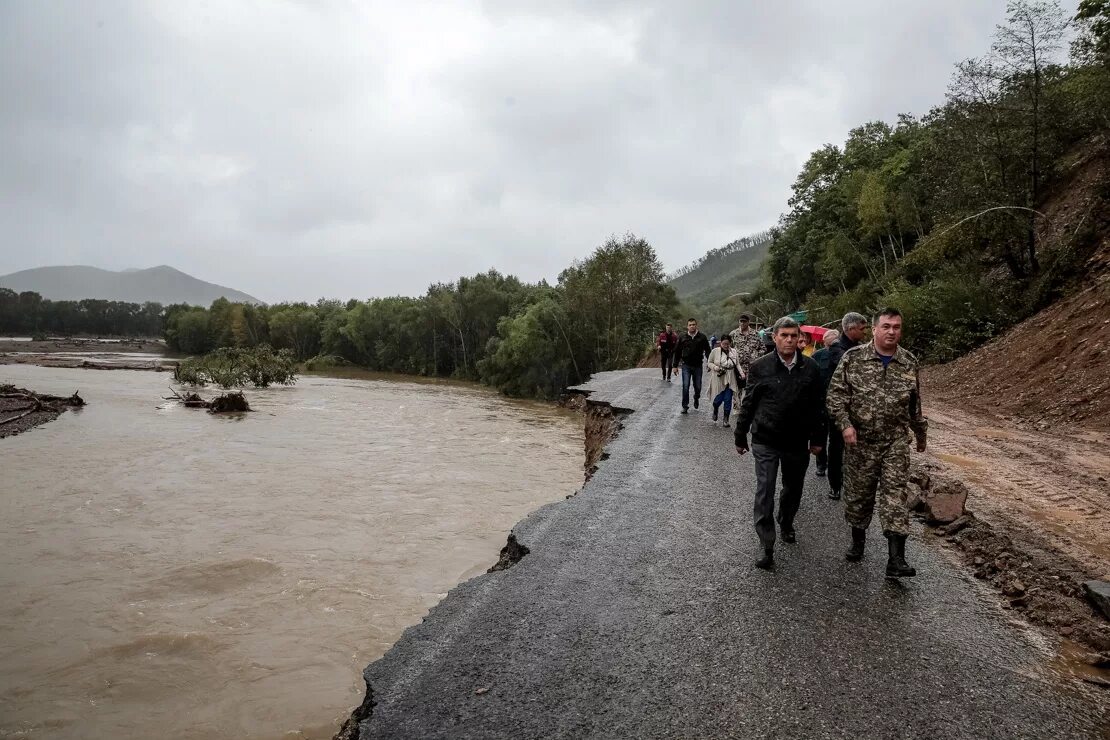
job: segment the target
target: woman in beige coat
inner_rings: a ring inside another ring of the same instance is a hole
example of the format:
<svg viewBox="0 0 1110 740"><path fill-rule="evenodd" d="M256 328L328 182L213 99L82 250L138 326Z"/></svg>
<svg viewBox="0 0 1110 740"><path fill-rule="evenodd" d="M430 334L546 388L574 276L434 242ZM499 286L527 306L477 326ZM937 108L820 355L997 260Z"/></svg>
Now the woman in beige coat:
<svg viewBox="0 0 1110 740"><path fill-rule="evenodd" d="M723 422L725 427L729 427L729 420L734 400L739 401L740 391L737 376L737 369L739 358L737 351L731 348L731 338L726 334L722 337L718 346L711 351L708 360L710 376L708 395L713 405L713 423L717 424L719 411L723 405Z"/></svg>

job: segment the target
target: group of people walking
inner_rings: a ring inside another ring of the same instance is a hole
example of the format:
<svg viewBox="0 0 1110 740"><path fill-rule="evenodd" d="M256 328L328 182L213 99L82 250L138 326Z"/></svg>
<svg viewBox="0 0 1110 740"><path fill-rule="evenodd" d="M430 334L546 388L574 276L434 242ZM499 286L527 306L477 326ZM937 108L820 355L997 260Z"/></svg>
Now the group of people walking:
<svg viewBox="0 0 1110 740"><path fill-rule="evenodd" d="M827 331L822 339L823 348L806 357L803 350L801 325L789 316L777 320L770 331L770 350L744 314L737 328L713 347L691 318L683 335L676 335L669 324L659 338L663 379L682 373L682 414L688 414L691 400L695 410L699 407L704 369L708 366L714 424L723 410L723 422L728 427L734 405L739 399L739 412L735 427L735 448L741 456L751 453L755 465L754 524L764 552L755 565L771 571L777 535L786 543L796 543L795 524L810 456L816 456L818 476L828 475L829 499L842 500L852 541L845 557L854 562L864 558L867 531L876 510L889 548L885 575L896 578L916 575L905 559L905 545L909 530L908 501L909 433L914 435L918 452L925 451L927 424L922 412L918 361L900 345L904 320L898 309L886 308L872 319L872 340L865 342L868 322L862 314L850 312L840 321L840 331ZM776 515L776 491L781 477L781 486Z"/></svg>

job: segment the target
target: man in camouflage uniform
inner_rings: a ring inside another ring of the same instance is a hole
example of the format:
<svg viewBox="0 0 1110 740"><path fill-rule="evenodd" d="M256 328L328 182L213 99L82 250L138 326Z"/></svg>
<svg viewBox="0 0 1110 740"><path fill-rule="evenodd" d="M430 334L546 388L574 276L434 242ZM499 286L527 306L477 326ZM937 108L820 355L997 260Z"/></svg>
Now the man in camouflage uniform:
<svg viewBox="0 0 1110 740"><path fill-rule="evenodd" d="M746 378L751 363L764 354L764 343L758 332L750 327L750 316L743 313L739 318L739 327L730 333L732 347L737 353L739 357L738 365L740 369L742 377Z"/></svg>
<svg viewBox="0 0 1110 740"><path fill-rule="evenodd" d="M846 446L844 493L846 518L852 529L852 544L845 557L854 563L863 557L867 530L877 503L880 522L888 542L887 577L913 576L917 572L905 561L905 544L909 531L907 484L909 461L908 431L913 430L918 452L925 452L927 422L922 413L918 362L909 352L899 346L902 332L902 316L896 309L886 308L874 319L872 342L847 350L834 373L828 389L826 405L831 423L841 433Z"/></svg>

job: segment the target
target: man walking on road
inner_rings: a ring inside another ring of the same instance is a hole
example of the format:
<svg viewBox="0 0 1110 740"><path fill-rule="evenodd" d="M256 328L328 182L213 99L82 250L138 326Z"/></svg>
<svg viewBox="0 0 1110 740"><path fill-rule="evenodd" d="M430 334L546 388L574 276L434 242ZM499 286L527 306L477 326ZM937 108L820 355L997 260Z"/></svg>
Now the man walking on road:
<svg viewBox="0 0 1110 740"><path fill-rule="evenodd" d="M660 357L663 379L670 383L671 377L671 371L674 366L674 353L675 347L678 341L678 335L673 331L672 324L666 323L664 332L660 333L657 339L656 347L660 353Z"/></svg>
<svg viewBox="0 0 1110 740"><path fill-rule="evenodd" d="M698 330L698 322L691 317L687 323L687 332L680 337L675 349L676 366L673 373L678 373L681 366L682 382L682 414L688 413L690 402L690 386L692 381L694 389L693 405L696 410L699 406L702 384L703 364L710 354L709 338Z"/></svg>
<svg viewBox="0 0 1110 740"><path fill-rule="evenodd" d="M813 353L812 357L817 365L823 388L823 395L821 401L821 413L825 413L825 400L824 396L834 368L830 366L830 347L836 343L840 336L840 332L836 330L829 330L822 337L823 348ZM828 445L823 445L824 449L816 457L816 475L823 478L826 474L828 463Z"/></svg>
<svg viewBox="0 0 1110 740"><path fill-rule="evenodd" d="M739 327L730 333L732 347L737 353L741 377L745 377L752 362L764 354L763 342L758 332L750 327L750 315L742 314L739 318Z"/></svg>
<svg viewBox="0 0 1110 740"><path fill-rule="evenodd" d="M902 317L898 309L886 308L873 321L873 342L847 350L835 371L827 393L827 407L830 419L846 445L845 516L851 527L852 545L845 555L850 562L863 558L867 530L877 503L880 522L888 542L887 577L913 577L917 572L905 561L905 544L909 531L907 482L909 463L908 431L913 430L918 452L925 452L927 424L922 412L918 363L914 356L899 346L902 333Z"/></svg>
<svg viewBox="0 0 1110 740"><path fill-rule="evenodd" d="M773 333L776 351L757 359L750 367L747 386L735 432L735 443L738 454L743 455L749 450L748 431L752 432L751 450L755 465L756 485L754 504L754 524L765 554L756 563L757 567L768 570L773 568L773 552L775 541L775 496L780 466L782 471L782 490L777 517L784 542L795 543L794 520L799 507L809 454L816 454L820 451L824 434L824 416L819 410L822 388L816 364L796 350L801 331L799 322L784 316L775 323Z"/></svg>
<svg viewBox="0 0 1110 740"><path fill-rule="evenodd" d="M829 348L828 362L828 374L824 380L826 389L845 352L861 343L866 335L867 318L861 314L850 311L843 316L841 323L842 333L838 340ZM830 486L829 499L840 500L843 481L843 467L844 443L837 429L830 434L827 458L827 475Z"/></svg>

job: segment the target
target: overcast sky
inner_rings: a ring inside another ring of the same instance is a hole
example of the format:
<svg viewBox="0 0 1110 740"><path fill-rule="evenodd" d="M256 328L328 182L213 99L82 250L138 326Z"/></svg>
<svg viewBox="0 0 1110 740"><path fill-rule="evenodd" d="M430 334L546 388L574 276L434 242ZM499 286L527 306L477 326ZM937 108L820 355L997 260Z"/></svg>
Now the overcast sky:
<svg viewBox="0 0 1110 740"><path fill-rule="evenodd" d="M428 284L495 267L528 280L550 279L612 235L631 231L651 241L669 271L726 242L772 225L784 209L794 176L811 151L864 121L925 112L941 101L955 61L984 53L1004 12L1003 0L789 0L512 2L198 1L133 2L2 0L0 4L0 274L48 264L87 264L112 269L168 264L206 280L241 289L266 301L424 293Z"/></svg>

